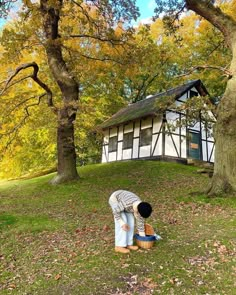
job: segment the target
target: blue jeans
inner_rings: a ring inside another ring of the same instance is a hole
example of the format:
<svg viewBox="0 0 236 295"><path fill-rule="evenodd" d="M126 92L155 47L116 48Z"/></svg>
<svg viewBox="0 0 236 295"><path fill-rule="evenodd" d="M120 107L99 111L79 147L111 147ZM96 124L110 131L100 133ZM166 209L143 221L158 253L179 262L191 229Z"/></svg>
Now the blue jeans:
<svg viewBox="0 0 236 295"><path fill-rule="evenodd" d="M121 226L120 222L118 221L114 218L115 226L115 246L122 247L126 247L132 245L133 245L134 226L135 222L134 221L134 217L133 213L129 213L124 211L120 213L122 214L121 215L122 219L125 223L129 225L130 228L129 231L124 231ZM117 201L112 194L109 200L109 203L111 207L112 208L116 206L117 205Z"/></svg>

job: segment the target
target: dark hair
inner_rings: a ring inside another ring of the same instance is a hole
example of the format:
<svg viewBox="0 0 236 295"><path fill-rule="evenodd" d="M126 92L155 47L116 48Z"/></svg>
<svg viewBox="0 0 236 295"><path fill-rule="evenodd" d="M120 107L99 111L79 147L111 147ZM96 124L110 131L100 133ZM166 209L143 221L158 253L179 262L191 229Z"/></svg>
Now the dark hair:
<svg viewBox="0 0 236 295"><path fill-rule="evenodd" d="M141 202L137 207L139 213L143 218L147 218L151 215L152 211L152 208L150 204L146 202Z"/></svg>

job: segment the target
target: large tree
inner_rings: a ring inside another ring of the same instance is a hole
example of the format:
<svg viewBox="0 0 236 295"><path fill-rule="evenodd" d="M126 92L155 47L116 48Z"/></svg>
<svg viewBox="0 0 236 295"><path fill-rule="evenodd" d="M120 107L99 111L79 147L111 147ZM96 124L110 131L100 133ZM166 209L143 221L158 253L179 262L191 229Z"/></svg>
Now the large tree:
<svg viewBox="0 0 236 295"><path fill-rule="evenodd" d="M180 18L181 13L185 10L191 10L208 21L223 34L225 42L231 51L232 59L229 66L222 69L228 77L227 85L223 96L219 104L217 111L217 121L215 125L214 137L216 142L214 174L208 191L209 195L216 195L229 192L236 191L236 127L235 129L236 123L236 20L235 15L231 14L230 11L223 10L218 4L225 2L224 4L232 7L232 12L234 12L235 6L235 1L219 1L199 0L171 1L157 1L157 9L158 13L165 12L164 20L167 27L171 29L175 33L178 26L176 21Z"/></svg>
<svg viewBox="0 0 236 295"><path fill-rule="evenodd" d="M33 40L37 39L44 48L50 73L59 91L61 102L55 104L53 90L39 78L39 67L37 63L33 62L28 62L18 67L8 80L3 92L7 90L15 83L14 79L18 74L27 69L32 69L32 74L27 75L40 87L44 90L48 100L48 104L57 116L57 147L58 165L57 169L58 173L52 183L57 183L79 178L78 177L76 166L76 156L74 138L74 125L78 109L79 92L80 86L78 76L73 71L73 59L68 57L73 55L80 58L82 63L85 57L92 59L97 60L98 56L91 56L91 41L96 42L97 53L106 44L113 48L117 45L120 46L126 41L128 35L132 32L130 24L132 19L138 17L138 11L135 5L135 1L129 0L118 1L116 0L73 1L53 0L42 0L38 2L28 0L23 1L22 26L24 26L24 22L31 22L32 26L37 25L36 31L32 30L28 37L20 41L24 47L24 41L28 42L27 45ZM110 60L106 53L105 56L99 57L103 61ZM77 49L81 49L77 53L75 49L75 43ZM15 38L19 41L19 33ZM115 30L119 26L119 33Z"/></svg>

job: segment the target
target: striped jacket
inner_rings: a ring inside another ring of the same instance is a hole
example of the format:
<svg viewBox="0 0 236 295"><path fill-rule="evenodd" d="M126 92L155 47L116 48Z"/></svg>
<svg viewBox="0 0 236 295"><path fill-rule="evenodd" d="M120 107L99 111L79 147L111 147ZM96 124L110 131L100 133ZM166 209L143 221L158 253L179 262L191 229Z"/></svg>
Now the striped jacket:
<svg viewBox="0 0 236 295"><path fill-rule="evenodd" d="M141 200L137 195L131 192L124 190L117 190L111 195L110 200L110 205L112 202L112 208L113 214L115 219L120 222L121 225L125 224L124 223L121 216L121 212L126 212L133 213L136 220L136 226L139 233L144 233L144 219L138 212L134 212L133 205L136 201L137 203L141 202Z"/></svg>

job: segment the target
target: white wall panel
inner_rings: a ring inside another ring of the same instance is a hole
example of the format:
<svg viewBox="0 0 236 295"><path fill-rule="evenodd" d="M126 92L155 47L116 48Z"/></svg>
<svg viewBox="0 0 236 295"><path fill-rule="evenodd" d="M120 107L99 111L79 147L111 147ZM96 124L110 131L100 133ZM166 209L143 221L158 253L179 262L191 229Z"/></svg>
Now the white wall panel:
<svg viewBox="0 0 236 295"><path fill-rule="evenodd" d="M174 112L169 111L167 112L166 113L166 119L172 121L177 121L175 120L179 119L179 114L178 114Z"/></svg>
<svg viewBox="0 0 236 295"><path fill-rule="evenodd" d="M116 161L116 154L118 153L114 152L110 152L112 153L109 153L109 162Z"/></svg>
<svg viewBox="0 0 236 295"><path fill-rule="evenodd" d="M141 129L149 128L152 127L152 118L148 118L146 119L142 119L141 124Z"/></svg>
<svg viewBox="0 0 236 295"><path fill-rule="evenodd" d="M186 137L182 137L181 135L181 158L187 158L187 144Z"/></svg>
<svg viewBox="0 0 236 295"><path fill-rule="evenodd" d="M194 87L193 88L192 86L191 91L194 91L198 93L199 94L197 89Z"/></svg>
<svg viewBox="0 0 236 295"><path fill-rule="evenodd" d="M213 132L213 130L208 130L207 133L207 139L211 141L214 141Z"/></svg>
<svg viewBox="0 0 236 295"><path fill-rule="evenodd" d="M138 158L139 148L139 138L135 138L133 141L133 151L132 158Z"/></svg>
<svg viewBox="0 0 236 295"><path fill-rule="evenodd" d="M118 134L116 133L118 133L117 129L119 128L116 127L111 129L110 130L110 137L117 136Z"/></svg>
<svg viewBox="0 0 236 295"><path fill-rule="evenodd" d="M207 145L206 141L202 141L202 153L203 161L207 161L208 160L207 157Z"/></svg>
<svg viewBox="0 0 236 295"><path fill-rule="evenodd" d="M155 133L159 132L162 124L162 120L159 118L155 118L153 122L153 133Z"/></svg>
<svg viewBox="0 0 236 295"><path fill-rule="evenodd" d="M192 130L200 131L200 122L196 122L194 126L188 127Z"/></svg>
<svg viewBox="0 0 236 295"><path fill-rule="evenodd" d="M118 141L124 140L123 139L123 125L121 126L119 126L118 137Z"/></svg>
<svg viewBox="0 0 236 295"><path fill-rule="evenodd" d="M138 137L140 133L140 121L136 121L135 123L134 136L134 137Z"/></svg>
<svg viewBox="0 0 236 295"><path fill-rule="evenodd" d="M117 160L122 160L122 150L123 142L118 142L117 151Z"/></svg>
<svg viewBox="0 0 236 295"><path fill-rule="evenodd" d="M177 125L177 120L179 120L180 115L174 112L166 112L166 115L167 123L171 126L169 127L172 133L173 132L179 134L180 130L180 128L175 126Z"/></svg>
<svg viewBox="0 0 236 295"><path fill-rule="evenodd" d="M104 132L104 136L103 140L104 144L108 144L109 140L109 130L107 130Z"/></svg>
<svg viewBox="0 0 236 295"><path fill-rule="evenodd" d="M129 124L124 126L124 133L128 133L133 131L133 123L131 123Z"/></svg>
<svg viewBox="0 0 236 295"><path fill-rule="evenodd" d="M184 103L187 99L187 94L186 93L183 95L179 98L177 98L179 99L175 101L175 105L178 107Z"/></svg>
<svg viewBox="0 0 236 295"><path fill-rule="evenodd" d="M184 126L182 127L181 128L181 135L187 136L186 135L186 127Z"/></svg>
<svg viewBox="0 0 236 295"><path fill-rule="evenodd" d="M151 153L151 145L147 146L140 147L140 151L139 156L140 158L145 157L150 157Z"/></svg>
<svg viewBox="0 0 236 295"><path fill-rule="evenodd" d="M214 162L214 161L215 147L214 150L213 148L214 145L213 143L209 143L208 141L208 153L209 157L210 157L212 150L212 148L213 150L213 151L211 158L209 160L210 162Z"/></svg>
<svg viewBox="0 0 236 295"><path fill-rule="evenodd" d="M162 155L162 134L159 135L159 139L158 137L158 134L154 135L153 134L152 141L152 153L154 148L155 148L153 155L153 156L157 156ZM158 139L156 146L156 147L154 146L156 142L156 141L157 137Z"/></svg>
<svg viewBox="0 0 236 295"><path fill-rule="evenodd" d="M187 93L183 94L179 99L179 100L184 101L188 100L187 99Z"/></svg>
<svg viewBox="0 0 236 295"><path fill-rule="evenodd" d="M107 163L108 161L108 146L103 146L102 151L102 163Z"/></svg>
<svg viewBox="0 0 236 295"><path fill-rule="evenodd" d="M127 150L123 150L123 160L131 159L132 157L132 149L125 149Z"/></svg>
<svg viewBox="0 0 236 295"><path fill-rule="evenodd" d="M172 135L172 138L174 142L178 153L177 154L178 158L180 155L180 136L176 135Z"/></svg>
<svg viewBox="0 0 236 295"><path fill-rule="evenodd" d="M177 101L176 99L175 104L178 108L180 106L185 102L179 101Z"/></svg>
<svg viewBox="0 0 236 295"><path fill-rule="evenodd" d="M206 134L205 124L202 123L201 125L202 129L202 134L201 132L202 139L206 140L207 132Z"/></svg>
<svg viewBox="0 0 236 295"><path fill-rule="evenodd" d="M165 141L165 155L176 157L178 156L175 149L173 142L170 135L166 134Z"/></svg>

